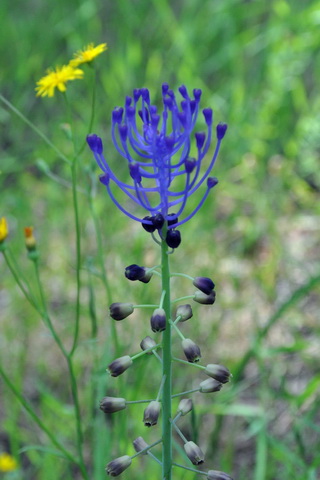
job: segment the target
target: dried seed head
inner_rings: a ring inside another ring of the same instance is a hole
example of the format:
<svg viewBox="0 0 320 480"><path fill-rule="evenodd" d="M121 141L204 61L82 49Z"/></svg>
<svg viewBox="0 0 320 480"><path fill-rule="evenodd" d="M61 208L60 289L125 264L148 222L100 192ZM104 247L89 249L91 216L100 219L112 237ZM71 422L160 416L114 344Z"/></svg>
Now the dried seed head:
<svg viewBox="0 0 320 480"><path fill-rule="evenodd" d="M147 336L140 342L140 346L142 350L146 350L150 348L151 348L156 345L156 344L155 340L150 337L151 336ZM149 355L152 355L152 351L146 353Z"/></svg>
<svg viewBox="0 0 320 480"><path fill-rule="evenodd" d="M130 456L126 455L124 455L108 463L106 470L107 474L114 477L119 475L126 469L131 465L132 461Z"/></svg>
<svg viewBox="0 0 320 480"><path fill-rule="evenodd" d="M199 361L201 357L201 352L199 346L196 344L190 339L184 339L182 342L182 347L184 351L185 355L187 359L190 363L195 363Z"/></svg>
<svg viewBox="0 0 320 480"><path fill-rule="evenodd" d="M166 328L166 315L164 309L160 308L154 310L153 314L150 320L151 328L153 332L160 332L165 330Z"/></svg>
<svg viewBox="0 0 320 480"><path fill-rule="evenodd" d="M214 470L209 470L207 473L207 480L233 480L229 475L223 472Z"/></svg>
<svg viewBox="0 0 320 480"><path fill-rule="evenodd" d="M108 397L104 397L100 402L100 409L105 413L113 413L117 412L126 408L126 402L124 398Z"/></svg>
<svg viewBox="0 0 320 480"><path fill-rule="evenodd" d="M195 292L193 299L195 301L198 303L203 304L214 304L216 297L216 293L213 289L209 295L208 295L200 291Z"/></svg>
<svg viewBox="0 0 320 480"><path fill-rule="evenodd" d="M193 316L191 305L187 304L178 306L176 312L176 318L179 316L181 316L180 322L183 322L189 319Z"/></svg>
<svg viewBox="0 0 320 480"><path fill-rule="evenodd" d="M141 436L139 437L138 437L133 441L133 445L136 452L138 453L142 450L146 449L149 446ZM146 451L142 454L147 455L147 451Z"/></svg>
<svg viewBox="0 0 320 480"><path fill-rule="evenodd" d="M204 455L202 451L199 446L197 446L194 442L190 441L184 444L184 449L188 457L195 466L204 462Z"/></svg>
<svg viewBox="0 0 320 480"><path fill-rule="evenodd" d="M210 294L215 287L215 285L213 281L210 278L206 277L195 277L193 281L193 285L204 293L208 295Z"/></svg>
<svg viewBox="0 0 320 480"><path fill-rule="evenodd" d="M109 308L111 317L116 320L121 320L127 317L131 314L133 313L134 309L132 304L128 303L122 303L116 302L118 303L112 303Z"/></svg>
<svg viewBox="0 0 320 480"><path fill-rule="evenodd" d="M186 415L188 413L192 410L193 406L193 404L192 399L181 399L181 400L178 406L178 413L181 413L182 416Z"/></svg>
<svg viewBox="0 0 320 480"><path fill-rule="evenodd" d="M150 427L156 425L158 420L161 408L161 403L157 401L151 401L144 411L144 415L143 420L145 426Z"/></svg>
<svg viewBox="0 0 320 480"><path fill-rule="evenodd" d="M109 363L108 369L111 375L111 376L116 377L123 373L126 370L133 364L132 360L130 356L126 355L118 358L114 360L110 365Z"/></svg>
<svg viewBox="0 0 320 480"><path fill-rule="evenodd" d="M202 393L208 393L220 391L223 385L223 384L216 380L212 378L209 378L209 379L202 381L199 386L201 394Z"/></svg>
<svg viewBox="0 0 320 480"><path fill-rule="evenodd" d="M205 369L204 372L209 376L222 383L227 383L231 374L227 367L226 367L222 365L212 364L208 364Z"/></svg>

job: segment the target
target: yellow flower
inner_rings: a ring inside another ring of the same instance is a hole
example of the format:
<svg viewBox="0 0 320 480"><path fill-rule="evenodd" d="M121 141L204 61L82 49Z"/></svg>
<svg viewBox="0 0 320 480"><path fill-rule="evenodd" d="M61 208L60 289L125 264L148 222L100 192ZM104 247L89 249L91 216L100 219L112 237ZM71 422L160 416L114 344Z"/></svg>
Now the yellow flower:
<svg viewBox="0 0 320 480"><path fill-rule="evenodd" d="M0 454L0 472L8 472L16 470L18 467L18 465L15 459L9 454L5 452L1 453Z"/></svg>
<svg viewBox="0 0 320 480"><path fill-rule="evenodd" d="M7 237L9 232L8 227L8 225L5 217L1 217L3 218L0 218L0 243L2 243Z"/></svg>
<svg viewBox="0 0 320 480"><path fill-rule="evenodd" d="M69 65L76 67L81 64L85 63L89 63L93 61L95 57L96 57L106 50L107 50L107 44L105 43L100 44L94 47L94 43L90 43L92 44L87 45L84 49L79 51L74 54L75 58L74 59L70 61Z"/></svg>
<svg viewBox="0 0 320 480"><path fill-rule="evenodd" d="M37 90L37 96L47 97L53 97L55 92L55 87L61 92L66 92L66 82L77 79L81 79L83 76L83 71L74 67L70 65L65 65L61 67L56 67L55 70L51 69L46 70L48 74L41 78L37 83L36 92Z"/></svg>

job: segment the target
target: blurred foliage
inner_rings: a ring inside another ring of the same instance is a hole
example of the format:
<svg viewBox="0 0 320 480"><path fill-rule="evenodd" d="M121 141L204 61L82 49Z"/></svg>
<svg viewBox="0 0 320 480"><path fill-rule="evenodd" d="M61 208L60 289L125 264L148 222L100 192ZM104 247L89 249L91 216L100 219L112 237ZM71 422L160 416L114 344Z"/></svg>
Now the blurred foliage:
<svg viewBox="0 0 320 480"><path fill-rule="evenodd" d="M316 480L319 469L319 376L318 371L319 325L317 321L319 300L319 249L320 55L320 0L271 0L267 2L256 0L156 0L82 1L0 0L1 93L57 145L65 155L72 156L63 97L57 93L53 99L38 99L34 93L35 84L49 66L65 64L77 50L89 43L108 42L108 51L97 59L97 105L94 130L103 137L109 161L121 166L110 139L110 117L113 106L120 105L133 88L147 86L157 102L163 81L175 89L181 84L203 89L202 105L214 108L215 122L226 121L230 126L214 171L220 182L198 216L182 228L183 243L172 258L173 270L214 277L219 295L213 311L198 306L193 324L184 326L187 333L202 345L205 360L224 363L236 372L242 366L241 375L218 396L200 398L192 424L185 422L185 435L196 434L211 460L207 466L232 473L239 480ZM149 286L128 284L122 273L124 266L135 263L151 266L158 263L157 250L143 230L117 212L96 180L98 171L86 149L80 158L79 181L83 261L81 344L76 358L87 443L86 462L95 466L94 480L104 479L103 465L113 457L131 452L130 440L145 433L139 421L143 411L137 406L105 421L96 408L97 400L90 397L91 381L96 382L102 397L105 393L131 398L152 396L156 359L146 365L141 361L125 380L113 383L105 376L105 366L114 353L113 345L105 347L110 328L106 313L109 302L130 297L134 303L155 302L158 297L156 278ZM41 252L43 281L58 330L68 344L72 335L75 293L74 272L74 226L69 168L16 114L0 104L0 216L7 216L10 227L10 245L25 275L35 289L34 273L24 254L23 226L33 224ZM22 297L0 257L1 360L15 383L59 437L72 448L74 441L73 415L65 366L45 328ZM35 445L51 446L5 389L1 389L1 446L21 458L24 479L50 480L80 478L64 460L29 447ZM87 68L84 80L70 83L67 91L78 146L84 141L90 117L92 70ZM137 352L140 338L146 334L147 316L136 316L125 324L117 325L123 352ZM99 219L112 295L111 299L94 273L100 269L92 208ZM153 480L159 478L158 469L144 459L136 461L122 478L137 480L143 476ZM179 366L175 389L186 389L197 376L185 377L185 370ZM190 285L183 280L173 284L176 297L190 291ZM90 340L92 311L98 319L98 341ZM195 475L176 469L173 476L187 480ZM91 188L95 194L91 207L87 193Z"/></svg>

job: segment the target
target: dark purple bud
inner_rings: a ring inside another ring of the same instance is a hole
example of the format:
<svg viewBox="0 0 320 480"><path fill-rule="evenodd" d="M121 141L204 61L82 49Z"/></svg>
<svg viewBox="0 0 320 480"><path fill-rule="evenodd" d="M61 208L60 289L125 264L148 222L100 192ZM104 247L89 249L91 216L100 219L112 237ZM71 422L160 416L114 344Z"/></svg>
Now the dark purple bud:
<svg viewBox="0 0 320 480"><path fill-rule="evenodd" d="M140 346L142 350L146 350L155 346L156 344L155 340L150 337L151 336L147 336L140 342ZM149 355L152 355L152 351L146 353Z"/></svg>
<svg viewBox="0 0 320 480"><path fill-rule="evenodd" d="M209 470L207 473L207 480L234 480L229 475L223 472L214 470Z"/></svg>
<svg viewBox="0 0 320 480"><path fill-rule="evenodd" d="M111 318L112 318L118 321L122 320L132 314L134 310L133 305L134 304L127 303L123 303L115 302L117 303L112 303L109 308Z"/></svg>
<svg viewBox="0 0 320 480"><path fill-rule="evenodd" d="M187 117L185 113L186 112L178 112L178 117L183 127L186 128L187 124Z"/></svg>
<svg viewBox="0 0 320 480"><path fill-rule="evenodd" d="M186 321L192 317L193 315L191 305L187 304L178 306L176 312L176 318L180 316L181 317L179 321L182 322Z"/></svg>
<svg viewBox="0 0 320 480"><path fill-rule="evenodd" d="M141 93L140 89L134 89L133 92L133 97L135 102L137 102L139 100Z"/></svg>
<svg viewBox="0 0 320 480"><path fill-rule="evenodd" d="M197 102L199 102L200 99L202 94L202 90L200 89L194 89L193 91L194 97Z"/></svg>
<svg viewBox="0 0 320 480"><path fill-rule="evenodd" d="M158 420L161 408L161 403L157 401L151 401L144 411L144 415L143 420L145 426L150 427L156 425Z"/></svg>
<svg viewBox="0 0 320 480"><path fill-rule="evenodd" d="M188 94L187 89L185 85L181 85L178 89L183 98L188 99Z"/></svg>
<svg viewBox="0 0 320 480"><path fill-rule="evenodd" d="M190 174L194 169L196 165L196 159L194 158L188 157L185 161L185 165L186 173Z"/></svg>
<svg viewBox="0 0 320 480"><path fill-rule="evenodd" d="M212 109L210 108L207 108L203 109L203 114L205 118L206 123L208 126L212 125L213 113Z"/></svg>
<svg viewBox="0 0 320 480"><path fill-rule="evenodd" d="M122 410L126 408L126 402L124 398L110 397L104 397L100 402L100 409L105 413L114 413Z"/></svg>
<svg viewBox="0 0 320 480"><path fill-rule="evenodd" d="M120 375L129 368L132 364L132 360L130 356L126 355L118 358L114 360L114 361L110 363L107 369L110 372L111 376L116 377Z"/></svg>
<svg viewBox="0 0 320 480"><path fill-rule="evenodd" d="M193 280L193 285L200 290L206 294L209 295L215 287L215 285L213 281L210 278L206 277L195 277Z"/></svg>
<svg viewBox="0 0 320 480"><path fill-rule="evenodd" d="M119 475L131 465L132 461L131 457L127 455L124 455L124 456L117 458L114 460L108 463L106 469L107 474L114 477Z"/></svg>
<svg viewBox="0 0 320 480"><path fill-rule="evenodd" d="M173 150L175 142L175 140L173 136L169 136L171 137L165 137L165 143L168 150L170 153Z"/></svg>
<svg viewBox="0 0 320 480"><path fill-rule="evenodd" d="M127 116L130 119L134 117L136 112L135 113L135 108L133 106L129 106L129 108L128 106L126 110Z"/></svg>
<svg viewBox="0 0 320 480"><path fill-rule="evenodd" d="M151 117L151 124L156 130L157 128L160 120L160 116L156 114L152 114Z"/></svg>
<svg viewBox="0 0 320 480"><path fill-rule="evenodd" d="M169 213L167 216L167 220L168 226L170 226L178 222L178 218L176 213Z"/></svg>
<svg viewBox="0 0 320 480"><path fill-rule="evenodd" d="M207 181L207 185L209 189L210 189L217 185L218 183L218 179L215 177L208 177Z"/></svg>
<svg viewBox="0 0 320 480"><path fill-rule="evenodd" d="M181 399L181 400L178 406L178 413L181 413L182 416L186 415L188 413L192 410L193 406L193 404L192 399Z"/></svg>
<svg viewBox="0 0 320 480"><path fill-rule="evenodd" d="M195 363L199 361L201 357L201 352L199 346L196 344L190 339L184 339L182 342L182 347L183 349L188 362L193 363Z"/></svg>
<svg viewBox="0 0 320 480"><path fill-rule="evenodd" d="M141 91L141 95L144 101L145 100L149 105L150 101L150 97L149 90L146 88L142 88Z"/></svg>
<svg viewBox="0 0 320 480"><path fill-rule="evenodd" d="M193 298L193 300L197 302L197 303L209 305L210 304L214 304L216 297L216 293L214 290L208 295L200 291L196 292Z"/></svg>
<svg viewBox="0 0 320 480"><path fill-rule="evenodd" d="M99 181L106 186L110 185L109 184L110 178L109 174L105 172L104 174L99 175Z"/></svg>
<svg viewBox="0 0 320 480"><path fill-rule="evenodd" d="M171 248L176 248L180 245L181 241L181 236L180 231L171 229L167 231L166 237L166 241L167 245Z"/></svg>
<svg viewBox="0 0 320 480"><path fill-rule="evenodd" d="M162 94L164 95L168 92L169 88L169 87L168 83L163 83L162 86Z"/></svg>
<svg viewBox="0 0 320 480"><path fill-rule="evenodd" d="M191 100L190 103L190 108L191 114L193 114L196 108L197 102L195 100Z"/></svg>
<svg viewBox="0 0 320 480"><path fill-rule="evenodd" d="M223 384L213 378L209 378L209 379L202 381L199 386L199 389L201 393L208 393L220 391L223 385Z"/></svg>
<svg viewBox="0 0 320 480"><path fill-rule="evenodd" d="M196 132L195 135L197 147L200 150L202 147L205 141L205 133L201 132Z"/></svg>
<svg viewBox="0 0 320 480"><path fill-rule="evenodd" d="M103 148L102 139L98 136L95 134L89 134L86 139L89 147L90 147L91 151L98 154L102 154L103 150Z"/></svg>
<svg viewBox="0 0 320 480"><path fill-rule="evenodd" d="M142 450L146 450L144 453L141 454L146 455L148 453L146 449L149 447L149 446L141 436L139 437L138 437L133 441L133 445L136 452L138 453L142 451Z"/></svg>
<svg viewBox="0 0 320 480"><path fill-rule="evenodd" d="M125 277L130 280L133 281L139 280L144 277L145 273L145 268L137 265L138 264L133 264L125 268Z"/></svg>
<svg viewBox="0 0 320 480"><path fill-rule="evenodd" d="M126 107L130 106L132 102L132 98L128 96L126 96L125 103Z"/></svg>
<svg viewBox="0 0 320 480"><path fill-rule="evenodd" d="M123 112L123 108L121 107L117 107L113 110L112 115L112 120L115 124L116 123L120 124L122 120Z"/></svg>
<svg viewBox="0 0 320 480"><path fill-rule="evenodd" d="M222 365L212 364L208 364L205 369L204 372L205 373L219 382L224 384L228 382L231 374L227 367L226 367Z"/></svg>
<svg viewBox="0 0 320 480"><path fill-rule="evenodd" d="M153 223L153 220L151 216L145 216L142 220L141 225L142 223L142 226L147 232L152 233L156 230L156 228Z"/></svg>
<svg viewBox="0 0 320 480"><path fill-rule="evenodd" d="M225 124L219 123L216 128L217 139L220 140L222 140L225 135L226 132L228 127L227 124Z"/></svg>
<svg viewBox="0 0 320 480"><path fill-rule="evenodd" d="M129 166L130 175L135 182L140 183L142 179L141 175L140 174L139 166L138 164L130 163Z"/></svg>
<svg viewBox="0 0 320 480"><path fill-rule="evenodd" d="M162 214L160 213L157 214L152 217L153 226L154 225L156 229L161 229L164 223L164 218Z"/></svg>
<svg viewBox="0 0 320 480"><path fill-rule="evenodd" d="M184 449L188 457L194 465L198 465L204 462L204 455L202 451L199 446L197 446L194 442L190 441L184 444Z"/></svg>
<svg viewBox="0 0 320 480"><path fill-rule="evenodd" d="M150 322L151 328L153 332L160 332L165 330L166 328L166 315L164 309L160 308L156 309L155 309L150 320Z"/></svg>

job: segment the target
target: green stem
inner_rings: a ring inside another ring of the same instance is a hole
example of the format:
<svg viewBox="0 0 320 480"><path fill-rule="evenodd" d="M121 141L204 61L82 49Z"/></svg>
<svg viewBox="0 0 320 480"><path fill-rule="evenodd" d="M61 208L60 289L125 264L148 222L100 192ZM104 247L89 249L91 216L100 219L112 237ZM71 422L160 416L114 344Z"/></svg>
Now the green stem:
<svg viewBox="0 0 320 480"><path fill-rule="evenodd" d="M172 468L172 435L171 412L172 378L172 365L171 342L171 326L170 322L171 316L170 279L169 259L167 251L168 248L166 243L163 239L161 247L162 259L162 291L166 292L163 303L163 307L165 311L167 320L167 325L165 330L163 333L163 376L165 379L163 387L162 402L162 438L163 442L162 457L162 480L171 480Z"/></svg>
<svg viewBox="0 0 320 480"><path fill-rule="evenodd" d="M204 370L206 369L206 367L198 364L196 363L189 362L178 358L177 357L173 357L173 360L187 365L189 366L193 366L201 369Z"/></svg>
<svg viewBox="0 0 320 480"><path fill-rule="evenodd" d="M131 355L131 360L134 360L150 352L152 352L158 348L159 348L163 345L160 343L158 344L157 344L144 350L143 351L136 354L132 356Z"/></svg>
<svg viewBox="0 0 320 480"><path fill-rule="evenodd" d="M173 326L177 333L183 341L184 339L185 341L185 337L184 336L176 325L175 322L170 321L169 323Z"/></svg>
<svg viewBox="0 0 320 480"><path fill-rule="evenodd" d="M188 299L193 299L194 297L194 295L190 295L186 296L180 297L176 299L171 302L172 304Z"/></svg>

